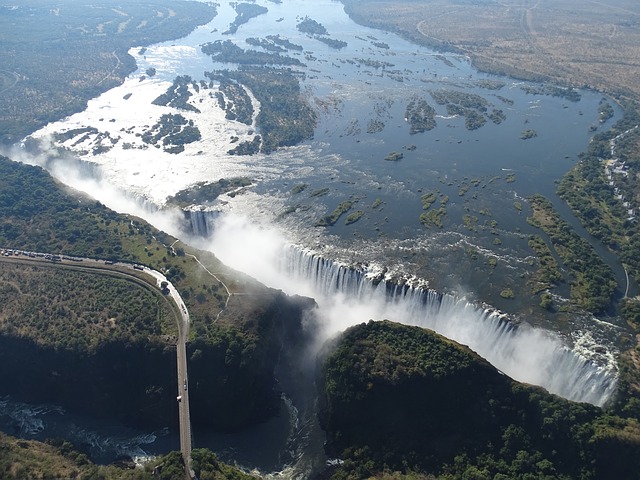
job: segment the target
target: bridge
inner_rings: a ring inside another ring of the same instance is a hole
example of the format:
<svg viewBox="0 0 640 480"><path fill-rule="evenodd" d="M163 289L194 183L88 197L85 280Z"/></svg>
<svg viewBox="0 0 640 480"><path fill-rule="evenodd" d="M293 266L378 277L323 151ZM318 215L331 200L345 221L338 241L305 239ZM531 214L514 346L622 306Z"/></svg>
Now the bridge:
<svg viewBox="0 0 640 480"><path fill-rule="evenodd" d="M189 401L189 391L186 343L189 337L190 325L190 319L188 311L179 293L163 274L157 271L141 265L86 258L64 256L45 253L27 252L12 249L0 248L0 261L15 263L36 263L64 269L82 270L128 278L136 283L149 287L151 285L167 293L173 302L178 334L176 349L177 355L177 400L179 404L179 426L180 448L185 465L185 477L189 480L196 478L191 465L191 435ZM155 282L151 282L148 277L154 278ZM141 274L148 278L142 278Z"/></svg>

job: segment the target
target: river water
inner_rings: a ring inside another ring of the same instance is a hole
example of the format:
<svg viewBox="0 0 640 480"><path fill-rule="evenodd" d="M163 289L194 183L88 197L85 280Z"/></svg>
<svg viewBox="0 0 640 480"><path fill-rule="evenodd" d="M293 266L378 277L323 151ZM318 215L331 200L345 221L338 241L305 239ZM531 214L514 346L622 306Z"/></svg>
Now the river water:
<svg viewBox="0 0 640 480"><path fill-rule="evenodd" d="M578 153L585 149L593 129L606 129L621 113L614 103L615 117L600 125L597 107L603 96L592 91L580 91L574 100L551 95L549 87L476 72L464 56L437 53L406 41L393 34L362 27L351 21L339 2L287 0L282 3L260 2L269 10L228 34L236 13L231 3L221 2L215 19L181 40L130 51L140 67L123 85L90 102L88 110L45 128L34 136L41 138L63 130L91 126L100 132L53 143L76 153L82 160L97 164L104 180L149 203L162 206L168 197L196 182L247 175L255 184L241 196L222 198L216 209L243 214L268 224L276 224L289 240L321 250L330 258L353 264L381 263L398 277L417 276L439 290L467 292L474 299L526 315L529 321L549 322L545 312L535 308L539 299L523 293L508 301L498 295L505 288L524 293L531 270L528 234L540 233L528 225L526 197L539 192L557 203L554 184L576 161ZM254 49L246 39L278 35L303 48L283 53L303 62L304 66L291 68L305 75L300 88L319 114L313 140L267 155L229 156L230 137L250 138L254 126L227 120L214 100L201 96L197 104L202 113L180 112L199 126L203 137L177 156L157 149L124 148L139 143L140 132L172 109L150 104L179 75L188 75L195 80L205 80L205 72L238 68L235 64L214 63L199 50L203 43L229 40L244 49ZM486 105L487 113L500 110L505 118L499 124L489 120L480 128L468 131L463 117L449 115L445 106L436 104L431 94L444 91L478 95ZM435 129L412 134L405 115L408 103L416 98L426 100L437 112ZM296 29L306 16L324 25L330 39L346 42L343 48L335 49ZM346 224L346 214L330 227L315 227L317 221L346 199L353 202L350 213L361 212L358 222ZM425 192L437 196L431 210L445 203L442 228L420 224ZM391 153L402 153L401 161L384 161ZM538 135L525 141L521 136L526 129ZM496 269L486 267L491 256L498 260ZM301 193L292 193L293 186L307 185ZM151 79L144 73L151 67L157 72ZM557 291L567 297L567 288Z"/></svg>
<svg viewBox="0 0 640 480"><path fill-rule="evenodd" d="M51 148L64 148L80 159L95 165L103 183L115 188L120 196L163 209L167 197L197 182L245 175L253 180L253 186L234 196L222 196L213 208L224 216L239 216L278 232L278 236L340 263L378 269L399 280L413 279L435 288L489 304L533 324L563 331L568 342L583 345L585 338L614 350L618 330L613 319L598 320L585 316L553 316L538 307L539 300L528 294L527 280L532 271L528 235L539 232L528 225L526 197L539 192L555 201L555 182L572 167L594 131L608 128L622 113L614 103L615 117L600 125L598 109L602 94L580 90L576 99L553 95L550 87L477 72L464 56L438 53L403 40L394 34L363 27L350 20L339 2L288 0L278 3L259 1L268 11L244 24L233 34L227 32L236 15L232 2L220 2L216 18L182 39L131 51L140 67L122 85L89 102L87 110L50 125L33 135ZM228 156L229 137L249 138L254 127L227 120L213 101L199 104L202 114L180 112L199 126L203 138L178 155L126 147L138 143L137 135L171 109L151 104L179 74L203 81L207 71L237 68L232 64L215 64L198 48L204 43L227 39L248 50L247 38L278 35L303 48L287 53L303 62L301 89L319 116L313 139L268 155ZM487 111L500 110L505 117L498 124L489 120L479 129L468 130L462 117L450 115L431 95L444 90L477 95L486 103ZM291 419L286 414L276 422L280 447L246 456L259 432L237 446L243 465L277 471L292 459L285 444L291 433ZM407 106L412 99L425 99L436 111L436 128L413 134L405 117ZM343 215L333 226L317 227L316 222L346 199L353 202L351 212L362 211L360 219L347 225ZM338 50L296 29L305 16L323 24L330 38L347 44ZM422 195L435 194L434 210L443 205L442 227L421 225ZM99 131L63 141L52 141L52 134L89 126ZM241 255L214 250L222 259L262 280L255 266L233 263ZM233 458L232 438L206 440ZM234 242L246 250L259 250L267 241L263 231L253 244ZM118 136L119 140L106 149L93 149L102 139ZM517 294L509 301L498 294L507 287ZM392 152L403 153L398 161L384 160ZM521 139L524 130L536 131L535 138ZM117 205L111 196L99 198L108 205ZM560 301L568 292L559 288ZM153 67L155 76L145 74Z"/></svg>

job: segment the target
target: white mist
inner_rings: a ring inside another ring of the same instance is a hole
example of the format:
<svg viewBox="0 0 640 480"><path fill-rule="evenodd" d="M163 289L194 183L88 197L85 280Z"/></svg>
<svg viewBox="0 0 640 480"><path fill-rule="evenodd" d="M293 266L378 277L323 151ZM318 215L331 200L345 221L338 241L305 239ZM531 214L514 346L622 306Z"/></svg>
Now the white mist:
<svg viewBox="0 0 640 480"><path fill-rule="evenodd" d="M551 392L572 400L603 406L615 391L616 381L615 367L597 365L567 348L556 334L524 324L515 325L499 314L470 304L463 299L411 287L400 287L383 279L375 281L361 273L315 255L311 252L291 245L272 228L261 226L242 217L226 214L216 221L209 247L223 262L254 277L266 285L281 289L289 294L298 294L313 297L319 305L320 329L318 344L350 326L371 320L387 319L401 323L429 328L474 350L502 372L519 381L542 386Z"/></svg>

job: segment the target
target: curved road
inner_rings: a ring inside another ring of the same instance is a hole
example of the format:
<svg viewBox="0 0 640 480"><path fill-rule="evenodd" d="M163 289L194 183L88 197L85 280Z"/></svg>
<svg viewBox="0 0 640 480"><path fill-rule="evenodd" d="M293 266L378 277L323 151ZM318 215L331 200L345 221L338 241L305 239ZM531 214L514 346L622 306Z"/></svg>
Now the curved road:
<svg viewBox="0 0 640 480"><path fill-rule="evenodd" d="M189 398L186 344L189 334L190 320L188 311L180 295L173 285L169 282L163 274L157 271L144 267L142 271L156 279L158 288L165 282L170 296L178 308L182 321L178 326L177 355L178 388L177 395L179 403L179 419L181 452L184 460L187 478L196 478L191 467L191 436L190 423Z"/></svg>
<svg viewBox="0 0 640 480"><path fill-rule="evenodd" d="M186 343L189 335L190 319L188 311L179 293L163 274L149 268L121 262L111 263L105 261L86 258L77 258L61 257L49 254L49 258L45 258L45 254L39 253L32 257L22 252L15 256L14 250L0 249L0 262L39 264L54 267L69 268L81 270L92 270L129 278L137 283L149 286L151 282L147 279L141 279L140 275L134 272L141 272L154 279L156 288L161 289L164 282L175 305L176 320L178 329L177 349L177 369L178 377L177 394L179 405L179 428L181 452L185 463L185 477L190 480L196 477L191 466L191 438L188 381ZM60 258L60 260L52 261L53 257ZM9 251L13 252L9 255L4 255Z"/></svg>

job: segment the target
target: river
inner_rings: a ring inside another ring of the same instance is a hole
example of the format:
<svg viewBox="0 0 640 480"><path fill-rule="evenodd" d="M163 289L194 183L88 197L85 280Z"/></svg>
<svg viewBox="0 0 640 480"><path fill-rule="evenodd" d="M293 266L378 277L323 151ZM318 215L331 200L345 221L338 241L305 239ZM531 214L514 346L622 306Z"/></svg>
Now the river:
<svg viewBox="0 0 640 480"><path fill-rule="evenodd" d="M569 346L593 351L605 344L608 354L615 350L616 319L594 319L588 315L556 317L538 307L539 299L527 294L533 254L527 244L529 234L540 233L527 223L527 197L538 192L558 203L554 183L573 166L594 131L607 129L622 113L610 99L615 116L600 124L598 110L603 95L590 91L564 92L552 86L521 82L476 71L465 56L438 53L411 43L393 34L354 24L338 2L289 0L278 3L258 0L268 11L250 20L234 33L227 32L236 15L233 2L220 2L215 19L179 40L130 51L139 67L122 85L90 101L85 111L51 124L32 135L51 151L62 148L91 165L105 191L90 190L104 203L120 211L145 206L153 224L153 210L166 208L166 198L198 182L241 176L251 178L253 186L217 199L210 224L219 230L204 242L177 224L170 231L212 249L223 260L274 287L273 265L263 265L267 250L283 239L338 263L377 271L402 282L409 281L490 305L539 327L560 330ZM200 128L202 138L177 155L158 149L137 148L141 134L173 108L151 104L180 75L189 75L194 81L206 80L205 71L238 68L232 64L216 64L199 50L203 43L229 40L244 49L254 48L246 39L278 35L303 48L287 53L305 64L293 69L300 73L302 92L318 114L318 123L312 139L267 155L229 156L230 137L250 138L255 126L227 120L215 101L200 93L199 112L180 112ZM461 115L453 115L435 97L455 92L482 104L485 123L478 129L468 129ZM409 103L424 99L436 112L434 129L413 134L406 116ZM297 29L304 18L311 18L326 27L329 39L345 42L336 49ZM359 212L356 221L346 223L343 215L333 226L317 226L317 221L343 201L351 201L351 213ZM286 447L274 447L269 459L241 458L245 465L273 471L283 467ZM420 222L427 193L436 199L431 209L442 207L441 226ZM68 174L74 161L67 162L53 174L82 190L84 184ZM277 421L281 446L291 435L291 419L287 416ZM239 230L230 238L234 225L262 226L250 240ZM96 129L57 141L55 134L85 127ZM507 287L516 292L515 299L505 299L499 293ZM251 450L251 439L237 450ZM117 138L106 149L103 140ZM567 290L559 289L558 295L567 297ZM212 231L198 232L208 237ZM384 159L395 153L395 160Z"/></svg>

